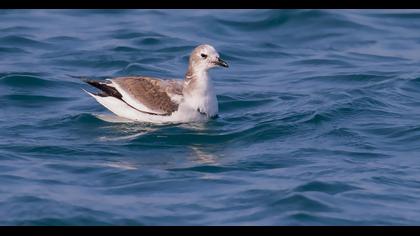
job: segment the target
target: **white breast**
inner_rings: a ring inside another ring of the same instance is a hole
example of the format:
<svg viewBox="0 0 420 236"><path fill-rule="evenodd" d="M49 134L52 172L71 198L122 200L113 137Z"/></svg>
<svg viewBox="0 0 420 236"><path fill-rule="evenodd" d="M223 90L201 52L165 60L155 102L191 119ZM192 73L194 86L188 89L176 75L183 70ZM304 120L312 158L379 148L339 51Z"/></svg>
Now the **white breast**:
<svg viewBox="0 0 420 236"><path fill-rule="evenodd" d="M218 103L211 79L208 77L207 73L203 73L197 80L196 83L197 83L193 90L189 91L188 93L184 95L184 102L194 109L207 114L210 117L215 116L218 112Z"/></svg>

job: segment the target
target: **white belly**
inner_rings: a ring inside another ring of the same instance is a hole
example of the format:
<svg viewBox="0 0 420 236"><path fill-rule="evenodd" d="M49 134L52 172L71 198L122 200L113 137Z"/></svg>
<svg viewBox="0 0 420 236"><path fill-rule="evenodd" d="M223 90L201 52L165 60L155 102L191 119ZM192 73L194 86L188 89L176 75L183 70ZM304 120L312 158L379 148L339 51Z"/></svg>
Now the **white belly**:
<svg viewBox="0 0 420 236"><path fill-rule="evenodd" d="M186 103L180 103L178 110L174 112L169 116L152 115L141 112L134 109L122 101L114 97L109 96L107 97L101 97L85 91L87 93L93 97L101 104L116 115L124 118L140 122L157 123L178 123L201 122L205 122L209 118L201 114L194 109Z"/></svg>

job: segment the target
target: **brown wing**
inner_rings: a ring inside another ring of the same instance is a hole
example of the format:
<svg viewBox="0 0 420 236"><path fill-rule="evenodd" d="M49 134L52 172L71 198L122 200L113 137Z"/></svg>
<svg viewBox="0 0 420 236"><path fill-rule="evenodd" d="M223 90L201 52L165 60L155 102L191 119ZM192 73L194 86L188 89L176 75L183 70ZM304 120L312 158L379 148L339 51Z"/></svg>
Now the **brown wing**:
<svg viewBox="0 0 420 236"><path fill-rule="evenodd" d="M177 110L179 105L172 101L169 94L173 93L177 93L179 90L178 86L171 85L171 82L154 78L148 77L120 77L118 78L112 79L112 82L116 84L116 88L123 96L123 100L132 106L140 110L147 108L145 112L151 112L162 115L168 115ZM182 94L182 88L181 91Z"/></svg>

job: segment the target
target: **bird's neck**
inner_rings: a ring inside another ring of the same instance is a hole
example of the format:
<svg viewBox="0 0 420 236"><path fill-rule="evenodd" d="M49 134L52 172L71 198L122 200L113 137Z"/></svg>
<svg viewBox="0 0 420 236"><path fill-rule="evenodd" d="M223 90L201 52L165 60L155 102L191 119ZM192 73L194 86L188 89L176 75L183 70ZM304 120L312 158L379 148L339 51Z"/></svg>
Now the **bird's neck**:
<svg viewBox="0 0 420 236"><path fill-rule="evenodd" d="M187 72L185 76L185 81L190 81L188 80L196 78L198 79L202 78L206 78L208 77L208 73L206 68L198 67L194 67L191 63L188 68Z"/></svg>
<svg viewBox="0 0 420 236"><path fill-rule="evenodd" d="M189 70L186 75L185 78L184 83L183 94L187 96L193 94L202 96L206 96L210 89L211 91L213 86L212 87L211 79L209 78L207 70L200 70L192 71L194 70Z"/></svg>
<svg viewBox="0 0 420 236"><path fill-rule="evenodd" d="M188 70L188 71L185 77L184 84L183 93L185 101L194 109L211 117L216 115L218 111L218 107L216 95L215 95L212 82L208 74L207 70Z"/></svg>

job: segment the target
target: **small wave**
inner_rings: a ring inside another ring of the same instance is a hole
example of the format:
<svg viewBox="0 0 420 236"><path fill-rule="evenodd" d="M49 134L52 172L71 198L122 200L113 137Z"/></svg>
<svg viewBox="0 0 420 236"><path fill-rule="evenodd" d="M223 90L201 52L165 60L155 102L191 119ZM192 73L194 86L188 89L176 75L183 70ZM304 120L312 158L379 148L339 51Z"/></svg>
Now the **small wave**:
<svg viewBox="0 0 420 236"><path fill-rule="evenodd" d="M366 15L367 15L378 18L394 18L400 20L402 19L407 20L420 19L420 13L416 12L398 12L397 10L394 12L389 12L385 13L381 12L367 12ZM404 10L407 11L407 9Z"/></svg>
<svg viewBox="0 0 420 236"><path fill-rule="evenodd" d="M99 137L99 140L102 141L106 142L107 141L115 141L128 140L132 140L140 136L148 133L148 131L143 131L145 132L139 132L134 134L121 136L114 137L110 137L104 136Z"/></svg>
<svg viewBox="0 0 420 236"><path fill-rule="evenodd" d="M116 73L122 74L126 74L125 75L130 74L134 75L140 73L144 75L144 74L151 73L158 75L159 75L160 72L163 75L167 74L167 71L161 67L153 65L148 64L134 63L130 63L121 70Z"/></svg>
<svg viewBox="0 0 420 236"><path fill-rule="evenodd" d="M20 87L43 87L55 84L55 82L53 81L42 79L41 77L33 75L8 74L10 75L5 75L1 77L0 78L0 84L9 86Z"/></svg>
<svg viewBox="0 0 420 236"><path fill-rule="evenodd" d="M261 14L253 14L253 20L249 20L249 18L238 21L222 18L217 18L216 20L219 24L224 25L236 30L245 31L261 31L268 30L273 28L282 27L283 31L287 32L289 30L295 32L298 26L303 36L308 31L303 30L307 28L317 28L322 29L324 25L329 25L328 30L336 30L345 28L346 29L373 31L380 31L379 29L367 24L353 20L353 18L349 17L344 13L321 10L300 10L296 11L288 10L269 10L271 11L259 12Z"/></svg>
<svg viewBox="0 0 420 236"><path fill-rule="evenodd" d="M81 114L67 116L60 121L63 122L76 122L86 124L97 124L98 122L98 121L102 123L103 122L102 120L97 118L95 115L88 113L83 113Z"/></svg>
<svg viewBox="0 0 420 236"><path fill-rule="evenodd" d="M116 39L132 39L141 38L153 35L159 35L154 32L142 32L133 31L125 29L119 29L117 30L116 30L109 32L109 36Z"/></svg>
<svg viewBox="0 0 420 236"><path fill-rule="evenodd" d="M58 46L61 46L61 44L64 48L64 45L73 44L83 44L84 41L81 39L76 37L68 36L54 36L56 37L51 37L46 39L45 41L53 43Z"/></svg>
<svg viewBox="0 0 420 236"><path fill-rule="evenodd" d="M73 99L66 97L47 96L41 95L34 95L18 94L15 94L11 95L6 95L0 96L0 100L5 101L5 104L9 105L31 108L29 107L36 108L51 106L57 106L57 103L66 102L67 102Z"/></svg>
<svg viewBox="0 0 420 236"><path fill-rule="evenodd" d="M289 196L283 197L280 199L270 203L270 207L281 209L284 211L302 210L312 212L328 212L335 211L336 208L326 203L314 198L312 198L304 194L296 193L294 193Z"/></svg>
<svg viewBox="0 0 420 236"><path fill-rule="evenodd" d="M207 173L218 173L230 171L239 170L238 168L228 167L217 166L211 165L200 165L202 166L198 166L187 168L168 169L168 170L173 171L193 171Z"/></svg>
<svg viewBox="0 0 420 236"><path fill-rule="evenodd" d="M220 104L220 109L226 112L228 112L238 110L242 110L248 108L259 107L264 106L268 106L272 103L277 101L279 99L275 98L269 98L263 99L265 98L259 99L255 98L241 99L234 97L224 95L226 96L220 96L220 101L219 106Z"/></svg>
<svg viewBox="0 0 420 236"><path fill-rule="evenodd" d="M27 47L34 48L38 49L41 48L45 49L50 47L53 46L47 43L28 38L26 37L11 35L12 36L8 36L0 37L0 43L4 45L10 46L14 46L26 48Z"/></svg>
<svg viewBox="0 0 420 236"><path fill-rule="evenodd" d="M33 27L21 26L12 26L14 27L9 27L0 29L1 32L8 33L26 32L35 30L37 29ZM4 14L4 12L1 13Z"/></svg>
<svg viewBox="0 0 420 236"><path fill-rule="evenodd" d="M80 68L81 67L93 68L105 70L119 69L124 67L128 65L130 62L125 60L117 59L111 56L103 56L105 55L86 58L82 59L76 56L69 56L65 58L56 59L53 64L66 64L67 66Z"/></svg>
<svg viewBox="0 0 420 236"><path fill-rule="evenodd" d="M15 54L16 52L16 54L20 53L25 54L29 54L29 52L17 47L0 47L0 52L3 53L11 53Z"/></svg>
<svg viewBox="0 0 420 236"><path fill-rule="evenodd" d="M337 216L331 217L329 217L314 213L310 212L302 211L298 211L300 212L292 212L288 214L287 213L287 218L295 220L290 223L293 225L300 225L304 226L313 225L319 226L322 225L342 225L340 226L349 225L370 225L370 224L364 221L359 221L355 219L350 219L342 218Z"/></svg>
<svg viewBox="0 0 420 236"><path fill-rule="evenodd" d="M248 125L241 127L236 127L225 130L216 130L200 132L176 128L171 126L161 130L153 135L146 135L138 137L134 141L134 143L140 143L144 142L151 143L156 142L160 143L163 141L168 144L177 145L188 145L195 144L193 145L206 144L225 144L235 142L251 142L271 139L280 137L283 135L290 134L294 128L294 125L283 124L279 124L278 120L271 120L266 122L262 122L256 125ZM161 136L156 136L161 134Z"/></svg>
<svg viewBox="0 0 420 236"><path fill-rule="evenodd" d="M114 168L126 170L137 170L138 168L132 164L131 163L119 162L112 162L108 163L101 164L99 165L104 166Z"/></svg>
<svg viewBox="0 0 420 236"><path fill-rule="evenodd" d="M143 46L144 45L150 45L148 46L155 45L159 45L161 43L162 39L158 37L146 37L144 38L143 38L135 42L135 43Z"/></svg>
<svg viewBox="0 0 420 236"><path fill-rule="evenodd" d="M299 60L290 62L289 65L304 65L309 66L307 65L316 66L326 66L330 65L335 66L349 67L353 67L356 66L352 64L343 60L322 59L306 59L304 60Z"/></svg>
<svg viewBox="0 0 420 236"><path fill-rule="evenodd" d="M315 153L319 153L323 156L331 156L335 157L338 156L347 157L351 157L357 160L359 158L366 160L367 159L378 159L391 158L392 156L382 152L368 151L361 150L361 151L344 150L338 149L313 148L302 148L297 151L298 156L311 155L315 155Z"/></svg>
<svg viewBox="0 0 420 236"><path fill-rule="evenodd" d="M410 61L410 59L399 56L391 55L383 55L370 53L362 52L350 52L347 57L348 59L352 59L360 61L365 61L371 63L372 61L377 62L386 62L405 61Z"/></svg>
<svg viewBox="0 0 420 236"><path fill-rule="evenodd" d="M127 46L117 46L113 48L110 50L117 52L127 52L131 53L136 52L141 53L145 51L138 48Z"/></svg>
<svg viewBox="0 0 420 236"><path fill-rule="evenodd" d="M312 81L330 83L340 84L340 86L347 84L361 83L365 85L370 82L380 82L394 77L390 76L383 76L371 74L347 74L349 75L342 74L344 75L322 76L313 76L301 78L301 80L303 80L306 82ZM300 81L295 81L298 82Z"/></svg>
<svg viewBox="0 0 420 236"><path fill-rule="evenodd" d="M339 182L329 182L313 181L301 185L295 188L293 191L300 192L304 192L313 191L326 193L331 194L337 194L349 191L352 191L361 189L361 188L347 184L346 184Z"/></svg>
<svg viewBox="0 0 420 236"><path fill-rule="evenodd" d="M47 129L51 130L55 128L59 129L63 127L75 127L75 126L79 127L83 127L88 126L93 129L95 124L96 125L102 125L106 123L94 115L89 113L81 113L83 114L71 115L67 115L60 117L49 119L45 119L41 121L40 121L38 125L42 126L42 129Z"/></svg>
<svg viewBox="0 0 420 236"><path fill-rule="evenodd" d="M263 14L259 14L261 15L259 20L247 20L243 19L242 21L238 21L226 19L222 19L218 18L216 20L220 25L227 26L234 29L245 30L253 30L260 31L265 30L269 28L277 27L283 24L289 20L289 15L288 17L287 11L282 12L278 11L268 11Z"/></svg>

